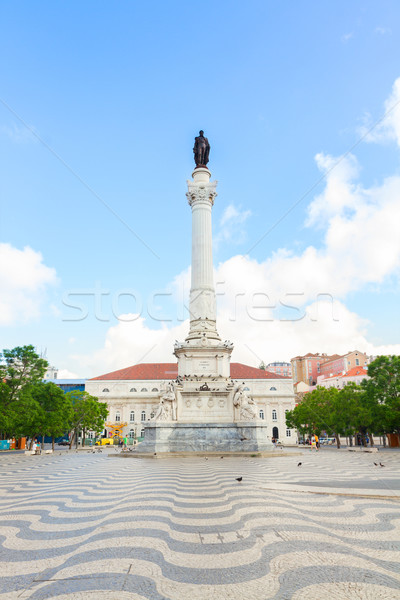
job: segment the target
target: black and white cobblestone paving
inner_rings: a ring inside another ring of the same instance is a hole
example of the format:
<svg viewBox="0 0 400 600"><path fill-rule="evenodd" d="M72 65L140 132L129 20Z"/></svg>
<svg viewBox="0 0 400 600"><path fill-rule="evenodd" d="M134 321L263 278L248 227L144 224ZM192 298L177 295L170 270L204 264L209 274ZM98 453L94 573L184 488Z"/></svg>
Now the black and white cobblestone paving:
<svg viewBox="0 0 400 600"><path fill-rule="evenodd" d="M399 453L379 453L379 462L384 458L385 467L374 467L375 456L322 450L319 454L306 452L301 456L285 455L268 459L224 457L160 459L123 459L102 454L65 452L40 456L0 455L0 599L117 600L241 600L400 599L400 518ZM240 475L244 478L240 484L234 479Z"/></svg>

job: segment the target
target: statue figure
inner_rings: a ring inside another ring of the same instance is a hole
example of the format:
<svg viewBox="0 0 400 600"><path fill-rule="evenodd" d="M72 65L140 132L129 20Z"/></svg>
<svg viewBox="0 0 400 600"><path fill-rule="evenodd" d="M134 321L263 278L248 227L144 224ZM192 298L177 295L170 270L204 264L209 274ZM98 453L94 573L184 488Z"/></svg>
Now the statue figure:
<svg viewBox="0 0 400 600"><path fill-rule="evenodd" d="M155 414L152 420L155 421L176 421L176 398L174 384L172 381L169 381L166 387L165 391L162 395L160 399L159 405Z"/></svg>
<svg viewBox="0 0 400 600"><path fill-rule="evenodd" d="M238 385L235 389L233 398L233 402L234 406L238 408L240 416L240 420L249 421L257 419L257 408L255 403L253 399L248 395L246 390L244 390L244 383Z"/></svg>
<svg viewBox="0 0 400 600"><path fill-rule="evenodd" d="M196 168L199 167L205 167L209 161L209 157L210 147L208 140L204 135L203 129L199 131L199 136L195 137L195 142L193 150L194 154L194 159L196 164Z"/></svg>

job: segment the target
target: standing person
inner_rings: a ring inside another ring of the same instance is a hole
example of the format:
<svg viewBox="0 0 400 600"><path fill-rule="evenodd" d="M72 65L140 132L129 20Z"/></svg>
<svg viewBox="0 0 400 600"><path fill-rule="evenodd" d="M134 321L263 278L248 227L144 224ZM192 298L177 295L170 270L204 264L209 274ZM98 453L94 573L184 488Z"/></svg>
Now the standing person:
<svg viewBox="0 0 400 600"><path fill-rule="evenodd" d="M276 439L274 436L272 439L273 449L276 450Z"/></svg>
<svg viewBox="0 0 400 600"><path fill-rule="evenodd" d="M317 435L313 436L315 437L316 447L316 451L318 451L320 447L319 437Z"/></svg>
<svg viewBox="0 0 400 600"><path fill-rule="evenodd" d="M311 439L311 452L313 449L317 450L316 444L316 440L314 434Z"/></svg>

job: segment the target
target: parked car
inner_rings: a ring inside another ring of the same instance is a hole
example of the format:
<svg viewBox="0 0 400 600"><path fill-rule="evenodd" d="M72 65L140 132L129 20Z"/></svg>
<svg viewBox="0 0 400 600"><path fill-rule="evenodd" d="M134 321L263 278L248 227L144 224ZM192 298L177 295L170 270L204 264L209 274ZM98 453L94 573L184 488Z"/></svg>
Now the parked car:
<svg viewBox="0 0 400 600"><path fill-rule="evenodd" d="M61 439L63 440L60 440L57 444L59 445L66 446L70 444L69 440Z"/></svg>

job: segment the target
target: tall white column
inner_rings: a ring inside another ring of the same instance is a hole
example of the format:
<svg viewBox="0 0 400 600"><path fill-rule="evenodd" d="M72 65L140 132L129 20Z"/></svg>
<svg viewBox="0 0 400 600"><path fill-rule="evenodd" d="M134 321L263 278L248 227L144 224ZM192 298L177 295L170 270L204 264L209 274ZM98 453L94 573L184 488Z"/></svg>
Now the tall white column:
<svg viewBox="0 0 400 600"><path fill-rule="evenodd" d="M192 209L192 262L190 300L190 330L187 340L196 338L220 340L216 328L216 303L213 276L212 245L212 224L211 213L214 200L217 194L216 189L217 181L210 182L211 174L207 168L196 168L192 175L194 181L188 181L187 199Z"/></svg>

